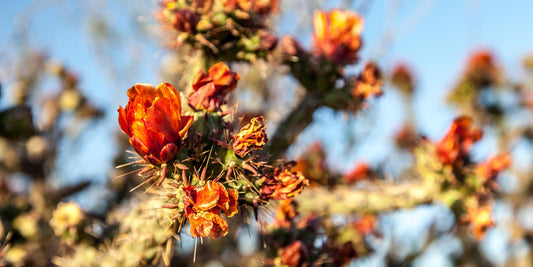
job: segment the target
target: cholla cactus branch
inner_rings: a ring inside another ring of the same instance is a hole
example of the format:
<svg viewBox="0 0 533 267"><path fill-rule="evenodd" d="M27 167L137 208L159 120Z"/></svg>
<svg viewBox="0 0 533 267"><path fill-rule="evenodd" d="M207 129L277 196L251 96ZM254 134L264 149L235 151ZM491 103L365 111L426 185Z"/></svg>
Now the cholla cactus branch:
<svg viewBox="0 0 533 267"><path fill-rule="evenodd" d="M323 212L348 215L358 213L375 213L400 209L412 208L420 204L431 203L435 201L439 195L440 190L438 185L434 183L417 181L398 184L383 182L377 182L368 187L356 190L349 187L336 187L333 191L322 187L306 188L297 199L300 204L299 209L302 213L308 213L323 214Z"/></svg>

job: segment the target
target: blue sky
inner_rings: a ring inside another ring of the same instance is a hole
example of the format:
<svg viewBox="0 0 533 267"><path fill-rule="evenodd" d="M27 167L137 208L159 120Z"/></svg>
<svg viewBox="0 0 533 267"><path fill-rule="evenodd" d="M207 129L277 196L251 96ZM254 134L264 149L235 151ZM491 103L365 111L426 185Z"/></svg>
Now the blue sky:
<svg viewBox="0 0 533 267"><path fill-rule="evenodd" d="M114 146L113 139L118 126L116 122L116 108L127 101L125 90L137 82L160 83L157 72L164 54L159 49L150 29L155 26L151 18L156 1L35 1L22 0L18 1L3 1L0 5L0 66L4 65L15 49L16 23L27 23L30 46L46 53L66 65L81 77L81 86L89 98L107 111L104 123L89 130L79 148L65 146L63 155L64 165L59 183L70 183L75 177L90 177L101 184L88 192L93 196L105 197L104 185L107 180ZM365 12L365 26L363 32L364 47L361 53L363 60L372 59L378 61L384 70L390 70L397 62L404 62L412 67L418 80L414 107L421 132L434 140L443 136L457 112L444 102L444 98L459 76L470 53L481 47L492 50L510 78L518 79L522 78L521 61L524 56L533 52L533 1L469 0L435 1L431 0L405 1L374 1ZM337 170L347 170L356 161L398 160L390 157L390 137L403 123L402 103L397 93L386 86L384 97L371 103L369 109L347 123L346 116L323 109L315 115L316 123L307 129L290 154L295 157L306 148L309 142L320 139L332 153L328 162ZM282 0L283 8L279 18L281 25L275 29L280 34L293 34L309 47L311 27L298 28L291 10L301 8L310 15L313 11L304 0ZM116 37L111 31L111 45L102 52L90 33L90 24L102 18L107 18L116 28ZM368 125L375 126L368 134L368 141L358 149L346 148L347 141L346 133L365 132ZM380 41L385 32L394 33L392 40L380 50ZM8 81L5 95L9 95L10 78L0 71L0 81ZM341 1L323 1L325 9L336 7ZM494 153L489 143L486 149L479 149L481 154ZM394 3L399 3L399 8L394 12ZM131 27L140 21L141 28ZM361 6L357 0L353 7ZM151 37L147 40L138 36ZM418 263L423 266L424 258Z"/></svg>

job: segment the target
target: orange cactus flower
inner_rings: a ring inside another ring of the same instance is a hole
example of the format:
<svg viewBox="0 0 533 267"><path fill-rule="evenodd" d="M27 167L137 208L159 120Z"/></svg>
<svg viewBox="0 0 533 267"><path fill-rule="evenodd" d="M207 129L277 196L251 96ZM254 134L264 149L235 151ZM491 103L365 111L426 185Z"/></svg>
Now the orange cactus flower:
<svg viewBox="0 0 533 267"><path fill-rule="evenodd" d="M485 50L481 50L472 54L468 62L465 75L468 80L474 83L479 86L487 86L494 83L498 82L500 78L500 68L496 65L494 57L490 51Z"/></svg>
<svg viewBox="0 0 533 267"><path fill-rule="evenodd" d="M234 141L233 144L233 149L236 154L241 157L244 157L250 154L254 150L261 150L268 140L265 129L264 120L262 116L260 116L251 119L250 123L249 123L242 128L239 133L233 135L232 137Z"/></svg>
<svg viewBox="0 0 533 267"><path fill-rule="evenodd" d="M280 260L283 265L291 267L306 266L306 263L309 257L309 253L306 247L301 241L297 240L282 249L280 255Z"/></svg>
<svg viewBox="0 0 533 267"><path fill-rule="evenodd" d="M193 120L193 116L185 116L181 115L181 101L178 93L174 87L167 83L162 83L156 88L149 84L136 84L128 90L129 101L124 109L121 105L118 110L119 114L118 121L121 128L129 137L130 143L137 153L147 162L154 165L161 165L173 159L180 148L182 140Z"/></svg>
<svg viewBox="0 0 533 267"><path fill-rule="evenodd" d="M507 153L495 156L480 164L476 168L477 172L482 176L485 181L488 181L496 178L500 172L506 169L510 166L512 161L511 156Z"/></svg>
<svg viewBox="0 0 533 267"><path fill-rule="evenodd" d="M228 66L221 62L212 66L207 73L200 71L194 79L193 82L193 87L194 91L189 96L189 104L194 108L213 112L219 110L221 105L225 103L225 96L236 88L238 81L240 77L237 73L231 72Z"/></svg>
<svg viewBox="0 0 533 267"><path fill-rule="evenodd" d="M367 63L363 71L359 76L354 87L351 92L353 96L363 99L367 99L373 96L381 96L382 92L381 87L383 82L381 73L379 69L375 64L371 63Z"/></svg>
<svg viewBox="0 0 533 267"><path fill-rule="evenodd" d="M392 72L391 79L391 83L396 87L402 92L406 94L411 94L414 90L414 80L411 69L406 65L404 64L400 64L396 66Z"/></svg>
<svg viewBox="0 0 533 267"><path fill-rule="evenodd" d="M355 183L362 180L370 178L372 174L372 171L369 165L365 163L362 162L357 164L357 165L354 169L344 176L344 179L346 183L350 184Z"/></svg>
<svg viewBox="0 0 533 267"><path fill-rule="evenodd" d="M482 240L488 228L493 227L494 223L491 217L492 206L488 205L479 207L468 209L468 214L466 214L466 219L470 224L470 231L475 238L479 240Z"/></svg>
<svg viewBox="0 0 533 267"><path fill-rule="evenodd" d="M273 175L263 178L263 184L261 188L261 196L265 199L272 198L278 200L284 200L295 196L301 193L301 192L305 186L309 185L309 181L299 171L293 172L286 169L277 168Z"/></svg>
<svg viewBox="0 0 533 267"><path fill-rule="evenodd" d="M284 200L280 201L279 205L278 205L275 219L273 223L273 226L277 228L289 228L294 221L294 220L298 213L297 210L297 203L291 199L286 199L288 200Z"/></svg>
<svg viewBox="0 0 533 267"><path fill-rule="evenodd" d="M319 183L320 184L327 184L329 176L328 173L328 169L326 161L326 152L323 146L320 142L313 142L297 161L296 166L291 170L301 172L303 176L310 180L311 184Z"/></svg>
<svg viewBox="0 0 533 267"><path fill-rule="evenodd" d="M444 164L452 164L462 157L468 156L471 145L481 139L483 132L479 129L474 127L470 118L463 116L456 119L455 119L451 127L446 135L436 146L436 151L438 159Z"/></svg>
<svg viewBox="0 0 533 267"><path fill-rule="evenodd" d="M323 11L316 12L314 16L314 26L315 30L314 37L314 43L319 53L337 63L343 65L355 63L357 59L357 51L361 48L362 42L360 36L363 26L363 18L356 13L348 11L337 10L333 10L327 13Z"/></svg>
<svg viewBox="0 0 533 267"><path fill-rule="evenodd" d="M376 224L378 220L377 216L373 214L367 214L362 216L352 224L355 229L360 233L364 235L367 235L373 232L375 228Z"/></svg>
<svg viewBox="0 0 533 267"><path fill-rule="evenodd" d="M400 148L405 149L413 149L417 144L420 139L413 125L409 123L408 123L404 125L403 125L401 129L397 132L396 133L394 137L396 145Z"/></svg>
<svg viewBox="0 0 533 267"><path fill-rule="evenodd" d="M276 179L280 182L274 196L275 199L284 199L293 197L301 193L304 187L309 183L307 179L299 172L293 172L286 170L277 175Z"/></svg>
<svg viewBox="0 0 533 267"><path fill-rule="evenodd" d="M185 193L185 214L190 221L191 229L191 236L196 237L206 237L210 235L213 239L221 236L225 236L228 232L228 223L219 215L222 211L227 217L231 217L238 213L237 205L238 197L238 191L229 188L225 188L220 182L208 181L204 187L187 186L183 189Z"/></svg>

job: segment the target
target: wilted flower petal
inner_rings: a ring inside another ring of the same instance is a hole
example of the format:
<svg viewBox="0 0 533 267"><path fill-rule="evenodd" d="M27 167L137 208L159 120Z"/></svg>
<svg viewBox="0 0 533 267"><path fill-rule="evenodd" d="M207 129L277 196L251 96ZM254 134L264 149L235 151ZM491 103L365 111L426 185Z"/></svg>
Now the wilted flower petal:
<svg viewBox="0 0 533 267"><path fill-rule="evenodd" d="M236 88L240 76L236 73L230 71L228 66L223 63L217 63L211 67L207 73L200 71L194 79L193 82L193 87L194 91L189 96L189 104L195 108L210 111L218 111L221 105L225 103L225 96Z"/></svg>
<svg viewBox="0 0 533 267"><path fill-rule="evenodd" d="M234 141L233 144L233 149L236 154L241 157L244 157L250 154L254 150L261 150L268 140L265 129L264 120L262 116L258 117L252 118L250 122L241 129L239 133L233 135L232 137Z"/></svg>

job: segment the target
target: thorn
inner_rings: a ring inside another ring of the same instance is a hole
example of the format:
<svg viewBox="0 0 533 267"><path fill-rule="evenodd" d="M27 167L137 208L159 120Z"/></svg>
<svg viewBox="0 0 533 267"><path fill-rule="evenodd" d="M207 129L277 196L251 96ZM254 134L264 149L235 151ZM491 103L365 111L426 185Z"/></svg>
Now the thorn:
<svg viewBox="0 0 533 267"><path fill-rule="evenodd" d="M245 163L243 163L242 167L247 170L253 173L254 175L258 175L257 169L256 171L252 166L251 166Z"/></svg>
<svg viewBox="0 0 533 267"><path fill-rule="evenodd" d="M220 140L210 137L209 138L210 140L217 143L219 145L225 148L228 148L229 146L228 144Z"/></svg>
<svg viewBox="0 0 533 267"><path fill-rule="evenodd" d="M230 111L225 111L219 114L221 115L219 116L223 117L227 115L231 115L233 113Z"/></svg>
<svg viewBox="0 0 533 267"><path fill-rule="evenodd" d="M159 182L158 180L157 186L159 186L163 183L164 179L165 181L167 168L166 164L161 165L162 169L161 167L160 177Z"/></svg>
<svg viewBox="0 0 533 267"><path fill-rule="evenodd" d="M233 167L229 167L227 172L226 175L226 181L229 181L229 179L233 171Z"/></svg>
<svg viewBox="0 0 533 267"><path fill-rule="evenodd" d="M142 170L138 172L137 176L143 177L142 176L143 174L153 169L153 165L151 165L146 167L142 169L140 169Z"/></svg>
<svg viewBox="0 0 533 267"><path fill-rule="evenodd" d="M170 204L168 205L163 205L162 208L173 209L177 208L180 206L177 204Z"/></svg>
<svg viewBox="0 0 533 267"><path fill-rule="evenodd" d="M182 178L184 185L189 185L189 184L186 174L185 169L182 169Z"/></svg>
<svg viewBox="0 0 533 267"><path fill-rule="evenodd" d="M201 181L204 181L205 179L207 168L203 168L202 172L199 178L200 178Z"/></svg>
<svg viewBox="0 0 533 267"><path fill-rule="evenodd" d="M196 236L195 241L195 243L193 257L193 263L195 263L196 258L197 246L197 242L198 238Z"/></svg>
<svg viewBox="0 0 533 267"><path fill-rule="evenodd" d="M181 170L188 170L189 168L185 165L178 162L174 164L176 165L176 167Z"/></svg>
<svg viewBox="0 0 533 267"><path fill-rule="evenodd" d="M147 179L135 187L130 190L129 192L132 192L145 184L153 180L155 178L151 177L153 178Z"/></svg>

